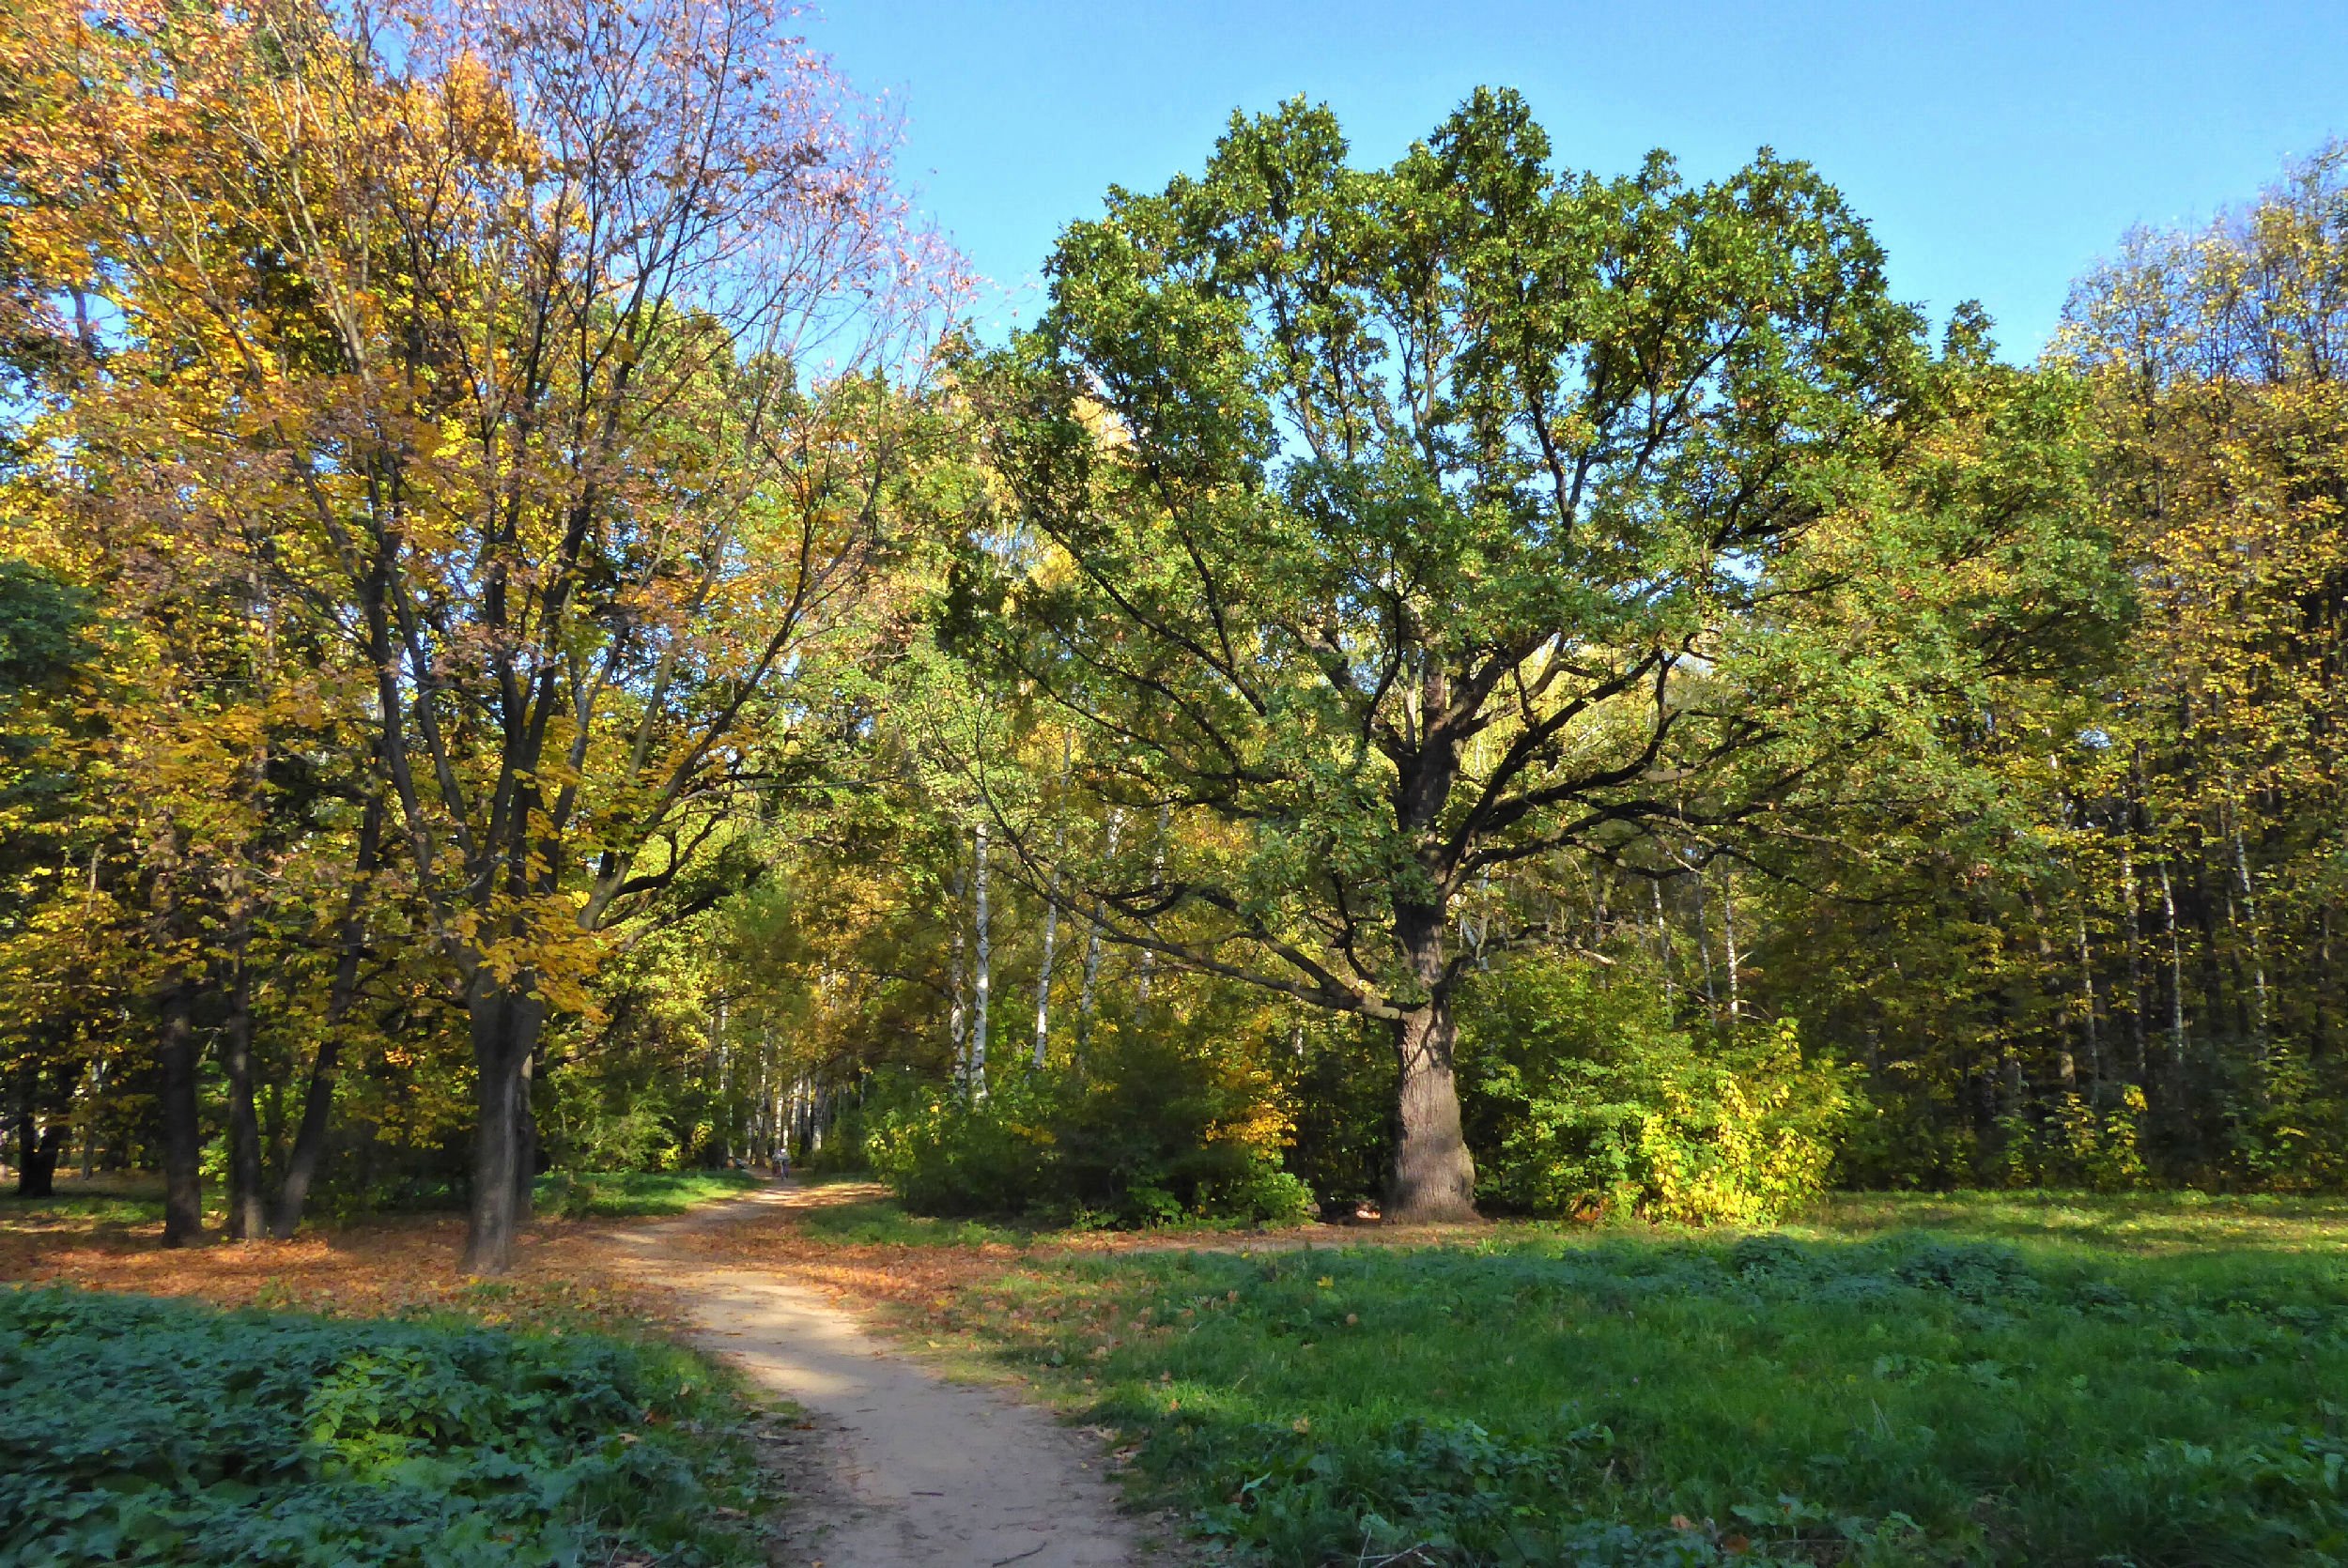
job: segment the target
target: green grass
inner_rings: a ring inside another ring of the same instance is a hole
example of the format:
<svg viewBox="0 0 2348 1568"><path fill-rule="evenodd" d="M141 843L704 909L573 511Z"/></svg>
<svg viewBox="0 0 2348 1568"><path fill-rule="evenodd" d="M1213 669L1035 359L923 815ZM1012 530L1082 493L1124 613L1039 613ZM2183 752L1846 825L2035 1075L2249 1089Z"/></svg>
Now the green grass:
<svg viewBox="0 0 2348 1568"><path fill-rule="evenodd" d="M1264 1560L1284 1563L1686 1563L1725 1561L2167 1565L2336 1563L2348 1558L2348 1234L2339 1205L2046 1196L1838 1200L1792 1228L1746 1236L1511 1226L1459 1248L1037 1259L964 1299L965 1321L1007 1360L1135 1437L1144 1485Z"/></svg>
<svg viewBox="0 0 2348 1568"><path fill-rule="evenodd" d="M754 1515L763 1507L746 1409L718 1373L683 1349L592 1334L496 1330L465 1322L329 1319L52 1289L0 1292L0 1377L10 1417L0 1428L0 1561L46 1568L119 1563L402 1564L437 1568L567 1562L752 1563L763 1560Z"/></svg>
<svg viewBox="0 0 2348 1568"><path fill-rule="evenodd" d="M540 1212L579 1217L623 1217L673 1215L763 1186L766 1178L747 1171L721 1169L671 1172L554 1173L539 1176L534 1196Z"/></svg>
<svg viewBox="0 0 2348 1568"><path fill-rule="evenodd" d="M1018 1228L970 1220L949 1220L908 1215L895 1200L881 1199L811 1208L798 1218L802 1228L820 1238L839 1244L937 1247L967 1247L996 1243L1018 1245L1030 1241L1038 1233L1034 1227Z"/></svg>
<svg viewBox="0 0 2348 1568"><path fill-rule="evenodd" d="M549 1173L537 1178L534 1196L540 1214L602 1218L673 1215L763 1185L765 1177L739 1170L695 1170L675 1172ZM130 1226L160 1222L163 1212L161 1177L144 1175L100 1176L85 1183L61 1175L54 1197L21 1200L0 1189L0 1222L33 1222L71 1220L104 1226ZM453 1189L431 1202L386 1205L386 1209L461 1207ZM216 1219L223 1193L217 1182L207 1183L208 1220Z"/></svg>
<svg viewBox="0 0 2348 1568"><path fill-rule="evenodd" d="M99 1174L85 1181L62 1171L57 1175L55 1195L44 1198L21 1198L15 1195L12 1182L0 1189L0 1222L38 1222L70 1220L104 1226L129 1226L161 1222L163 1212L162 1177L144 1174Z"/></svg>

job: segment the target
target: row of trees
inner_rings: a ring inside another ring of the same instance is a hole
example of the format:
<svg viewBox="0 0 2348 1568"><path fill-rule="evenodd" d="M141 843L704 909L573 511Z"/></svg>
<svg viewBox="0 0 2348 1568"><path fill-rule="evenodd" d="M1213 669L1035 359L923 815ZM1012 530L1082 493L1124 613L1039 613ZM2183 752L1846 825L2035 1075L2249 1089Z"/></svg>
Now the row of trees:
<svg viewBox="0 0 2348 1568"><path fill-rule="evenodd" d="M14 356L29 407L8 475L11 545L39 576L104 605L62 725L76 731L67 792L23 831L12 992L54 1041L23 1073L55 1072L151 1031L172 1240L198 1229L197 1035L216 1032L228 1084L232 1233L262 1223L254 1071L257 991L277 990L278 1057L309 1060L301 1130L286 1161L277 1228L299 1216L362 995L393 1062L463 1019L472 1089L469 1268L502 1268L533 1165L531 1081L549 1018L592 1012L588 978L615 933L694 897L679 881L726 848L747 798L792 786L795 699L783 690L811 641L845 631L888 540L882 478L894 470L895 414L950 280L888 182L889 132L761 1L646 8L517 2L392 11L34 6L6 29ZM52 896L66 879L85 901L69 915Z"/></svg>
<svg viewBox="0 0 2348 1568"><path fill-rule="evenodd" d="M1066 231L1038 324L993 346L950 335L961 280L890 182L890 129L766 6L502 0L395 12L30 6L0 24L8 428L0 595L0 1073L27 1183L62 1160L163 1164L173 1241L198 1233L206 1151L216 1147L232 1235L288 1234L319 1184L349 1200L453 1177L471 1206L468 1268L503 1268L539 1165L766 1156L913 1084L973 1105L1022 1074L1213 1071L1199 1127L1244 1126L1328 1196L1382 1188L1392 1214L1444 1220L1559 1184L1476 1171L1509 1132L1484 1067L1537 995L1739 1061L1777 1039L1862 1070L1874 1108L1845 1159L1858 1178L2335 1181L2343 1157L2336 923L2342 312L2348 278L2338 153L2207 233L2140 237L2079 287L2062 341L2034 368L2002 362L1970 309L1938 334L1891 294L1867 228L1812 169L1772 156L1700 185L1661 157L1619 179L1563 170L1521 100L1482 91L1392 168L1357 167L1332 116L1301 101L1232 126L1202 171Z"/></svg>

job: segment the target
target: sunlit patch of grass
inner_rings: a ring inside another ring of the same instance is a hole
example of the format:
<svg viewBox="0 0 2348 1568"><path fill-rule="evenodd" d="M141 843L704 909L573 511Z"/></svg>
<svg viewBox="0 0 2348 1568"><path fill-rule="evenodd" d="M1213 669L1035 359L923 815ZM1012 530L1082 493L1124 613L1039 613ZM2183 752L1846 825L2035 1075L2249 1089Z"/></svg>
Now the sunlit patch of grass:
<svg viewBox="0 0 2348 1568"><path fill-rule="evenodd" d="M796 1218L798 1224L824 1241L845 1245L973 1247L994 1244L1020 1245L1030 1239L1035 1232L968 1220L944 1220L908 1215L895 1200L879 1199L809 1208Z"/></svg>
<svg viewBox="0 0 2348 1568"><path fill-rule="evenodd" d="M0 1187L0 1227L44 1228L63 1225L81 1228L125 1227L162 1222L163 1212L162 1179L154 1176L101 1173L85 1179L61 1170L56 1178L54 1195L41 1198L19 1198L11 1186Z"/></svg>
<svg viewBox="0 0 2348 1568"><path fill-rule="evenodd" d="M1795 1231L1847 1237L1921 1228L2007 1242L2028 1248L2047 1244L2138 1253L2323 1252L2348 1249L2348 1199L2287 1195L2217 1195L2193 1192L2132 1193L2017 1191L1927 1194L1839 1193L1822 1200L1802 1216Z"/></svg>
<svg viewBox="0 0 2348 1568"><path fill-rule="evenodd" d="M2348 1558L2348 1268L2334 1204L1998 1195L1959 1200L1842 1199L1785 1231L1710 1235L1500 1226L1446 1248L1080 1255L1043 1253L908 1319L1038 1379L1089 1416L1127 1432L1146 1487L1266 1561L1320 1564L1416 1550L1423 1563L1753 1562L2212 1565L2338 1562Z"/></svg>
<svg viewBox="0 0 2348 1568"><path fill-rule="evenodd" d="M765 1178L748 1171L723 1169L668 1172L573 1173L556 1172L538 1177L535 1198L542 1212L575 1217L609 1218L672 1215L765 1185Z"/></svg>

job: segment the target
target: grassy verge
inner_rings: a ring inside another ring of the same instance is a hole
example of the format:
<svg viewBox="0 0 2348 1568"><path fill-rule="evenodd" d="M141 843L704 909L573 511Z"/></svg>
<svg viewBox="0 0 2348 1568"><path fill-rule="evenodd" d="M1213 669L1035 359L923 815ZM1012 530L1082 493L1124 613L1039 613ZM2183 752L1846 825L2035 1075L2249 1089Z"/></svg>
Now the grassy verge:
<svg viewBox="0 0 2348 1568"><path fill-rule="evenodd" d="M831 1244L853 1246L974 1247L991 1244L1022 1245L1039 1234L1034 1227L1019 1228L970 1220L947 1220L909 1215L894 1200L873 1199L809 1209L799 1217L798 1225L811 1236Z"/></svg>
<svg viewBox="0 0 2348 1568"><path fill-rule="evenodd" d="M163 1212L162 1178L143 1174L100 1174L86 1180L60 1172L53 1197L22 1199L14 1194L13 1180L0 1188L0 1225L39 1226L66 1224L96 1228L120 1228L161 1222Z"/></svg>
<svg viewBox="0 0 2348 1568"><path fill-rule="evenodd" d="M960 1330L1130 1437L1143 1483L1244 1549L1279 1563L1680 1563L2318 1564L2348 1560L2348 1232L2336 1207L2043 1198L1848 1201L1787 1230L1739 1237L1503 1227L1464 1247L1231 1253L1031 1256L927 1307L923 1331Z"/></svg>
<svg viewBox="0 0 2348 1568"><path fill-rule="evenodd" d="M572 1217L624 1217L673 1215L760 1187L766 1178L749 1172L729 1169L668 1172L577 1173L556 1172L537 1178L536 1200L541 1213Z"/></svg>
<svg viewBox="0 0 2348 1568"><path fill-rule="evenodd" d="M749 1563L760 1560L753 1517L762 1507L746 1409L703 1360L672 1346L592 1334L502 1331L461 1320L382 1321L215 1310L191 1303L49 1289L0 1293L0 1386L8 1389L9 1422L0 1424L0 1561L54 1568L111 1563L412 1564L455 1568L517 1563Z"/></svg>
<svg viewBox="0 0 2348 1568"><path fill-rule="evenodd" d="M536 1179L535 1199L541 1214L605 1218L672 1215L758 1187L766 1179L750 1172L733 1170L693 1170L673 1172L550 1173ZM161 1177L137 1174L99 1176L87 1180L61 1175L55 1196L24 1200L0 1189L0 1224L75 1223L100 1227L129 1227L160 1222L163 1213ZM385 1212L451 1210L461 1207L452 1191L433 1202L392 1205ZM208 1183L208 1222L219 1222L220 1189Z"/></svg>

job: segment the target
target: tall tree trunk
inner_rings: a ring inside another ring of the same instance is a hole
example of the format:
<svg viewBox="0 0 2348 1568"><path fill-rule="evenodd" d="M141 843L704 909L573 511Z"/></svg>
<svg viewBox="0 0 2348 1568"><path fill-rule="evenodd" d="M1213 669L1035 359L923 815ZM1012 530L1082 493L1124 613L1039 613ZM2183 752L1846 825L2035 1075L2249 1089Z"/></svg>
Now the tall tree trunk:
<svg viewBox="0 0 2348 1568"><path fill-rule="evenodd" d="M2156 862L2170 960L2170 982L2169 986L2170 1066L2178 1076L2177 1092L2182 1094L2182 1076L2186 1062L2186 1041L2184 969L2178 916L2171 875L2166 857Z"/></svg>
<svg viewBox="0 0 2348 1568"><path fill-rule="evenodd" d="M991 986L992 936L989 894L988 824L982 820L976 826L973 877L975 954L971 1038L967 1061L966 1086L974 1099L985 1098Z"/></svg>
<svg viewBox="0 0 2348 1568"><path fill-rule="evenodd" d="M2104 1074L2095 986L2089 930L2083 906L2075 912L2077 947L2083 1004L2083 1037L2091 1084L2100 1089Z"/></svg>
<svg viewBox="0 0 2348 1568"><path fill-rule="evenodd" d="M2269 1057L2269 1002L2264 946L2255 884L2250 871L2241 822L2241 808L2238 799L2228 807L2233 864L2248 919L2247 927L2254 977L2253 986L2254 1008L2251 1035L2255 1051L2263 1063Z"/></svg>
<svg viewBox="0 0 2348 1568"><path fill-rule="evenodd" d="M54 1118L37 1132L28 1100L20 1106L17 1137L18 1176L16 1195L20 1198L45 1198L54 1196L54 1172L64 1148L65 1122Z"/></svg>
<svg viewBox="0 0 2348 1568"><path fill-rule="evenodd" d="M526 1211L520 1204L528 1088L525 1073L543 1021L543 1003L526 973L502 983L484 967L469 986L468 1009L476 1074L476 1119L469 1225L461 1268L471 1274L500 1274L511 1267L517 1232Z"/></svg>
<svg viewBox="0 0 2348 1568"><path fill-rule="evenodd" d="M103 1102L106 1080L106 1065L102 1060L91 1064L87 1098L88 1115L84 1119L81 1160L81 1175L84 1181L89 1181L94 1175L99 1136L99 1115Z"/></svg>
<svg viewBox="0 0 2348 1568"><path fill-rule="evenodd" d="M952 935L950 948L949 1035L954 1069L958 1079L966 1077L967 1023L965 982L967 929L965 923L965 900L967 883L961 858L961 838L956 833L954 870L950 885Z"/></svg>
<svg viewBox="0 0 2348 1568"><path fill-rule="evenodd" d="M517 1225L528 1222L534 1214L534 1182L537 1172L539 1143L534 1109L534 1088L540 1054L537 1037L543 1029L533 1031L533 1041L522 1056L516 1094L516 1135L514 1214Z"/></svg>
<svg viewBox="0 0 2348 1568"><path fill-rule="evenodd" d="M2121 851L2124 904L2125 912L2125 953L2130 1001L2129 1018L2134 1080L2140 1087L2147 1078L2147 1030L2142 958L2142 908L2136 876L2132 843L2124 840Z"/></svg>
<svg viewBox="0 0 2348 1568"><path fill-rule="evenodd" d="M255 1111L252 1054L252 976L248 960L249 930L239 929L233 942L228 1017L224 1040L224 1064L228 1088L228 1205L225 1228L228 1237L240 1241L258 1240L266 1234L258 1122Z"/></svg>
<svg viewBox="0 0 2348 1568"><path fill-rule="evenodd" d="M331 1125L336 1068L348 1018L355 1005L365 944L367 900L378 859L386 803L379 792L369 796L362 820L355 860L356 877L345 901L336 934L336 956L321 1033L305 1088L303 1108L272 1217L271 1233L277 1239L288 1239L295 1234L322 1158Z"/></svg>
<svg viewBox="0 0 2348 1568"><path fill-rule="evenodd" d="M1707 1014L1717 1020L1719 1002L1708 929L1708 899L1701 871L1691 869L1695 908L1695 935L1703 975L1703 986Z"/></svg>
<svg viewBox="0 0 2348 1568"><path fill-rule="evenodd" d="M1385 1216L1397 1222L1446 1222L1475 1220L1475 1164L1464 1140L1455 1071L1456 1028L1442 945L1444 923L1439 908L1405 904L1397 908L1396 935L1404 958L1425 990L1425 999L1397 1020L1398 1139Z"/></svg>
<svg viewBox="0 0 2348 1568"><path fill-rule="evenodd" d="M175 1247L201 1238L202 1228L196 1047L192 1020L193 985L183 965L173 966L160 993L158 1048L161 1075L161 1111L165 1184L164 1247Z"/></svg>
<svg viewBox="0 0 2348 1568"><path fill-rule="evenodd" d="M1061 882L1058 867L1065 851L1066 829L1062 822L1055 833L1054 869L1049 886L1038 975L1033 1048L1033 1065L1040 1069L1046 1065L1048 1041L1049 1006L1059 911L1058 897Z"/></svg>
<svg viewBox="0 0 2348 1568"><path fill-rule="evenodd" d="M1721 881L1723 914L1723 940L1728 998L1728 1015L1732 1026L1739 1022L1741 1015L1739 980L1740 958L1734 915L1732 870L1723 860Z"/></svg>
<svg viewBox="0 0 2348 1568"><path fill-rule="evenodd" d="M1083 962L1076 1031L1076 1049L1080 1060L1089 1043L1097 1004L1097 985L1103 951L1102 927L1097 920L1089 922ZM1104 858L1114 861L1118 850L1123 816L1122 807L1113 807L1108 814L1105 830Z"/></svg>
<svg viewBox="0 0 2348 1568"><path fill-rule="evenodd" d="M1674 981L1674 952L1663 898L1661 877L1648 879L1658 935L1659 969L1667 1007L1676 1007L1676 996Z"/></svg>
<svg viewBox="0 0 2348 1568"><path fill-rule="evenodd" d="M1151 885L1153 899L1163 893L1166 855L1166 842L1170 828L1170 806L1160 806L1156 840L1152 860ZM1135 992L1135 1017L1145 1014L1149 1006L1156 964L1156 952L1151 948L1144 948L1140 956ZM1156 933L1157 922L1154 914L1147 923L1152 935Z"/></svg>

